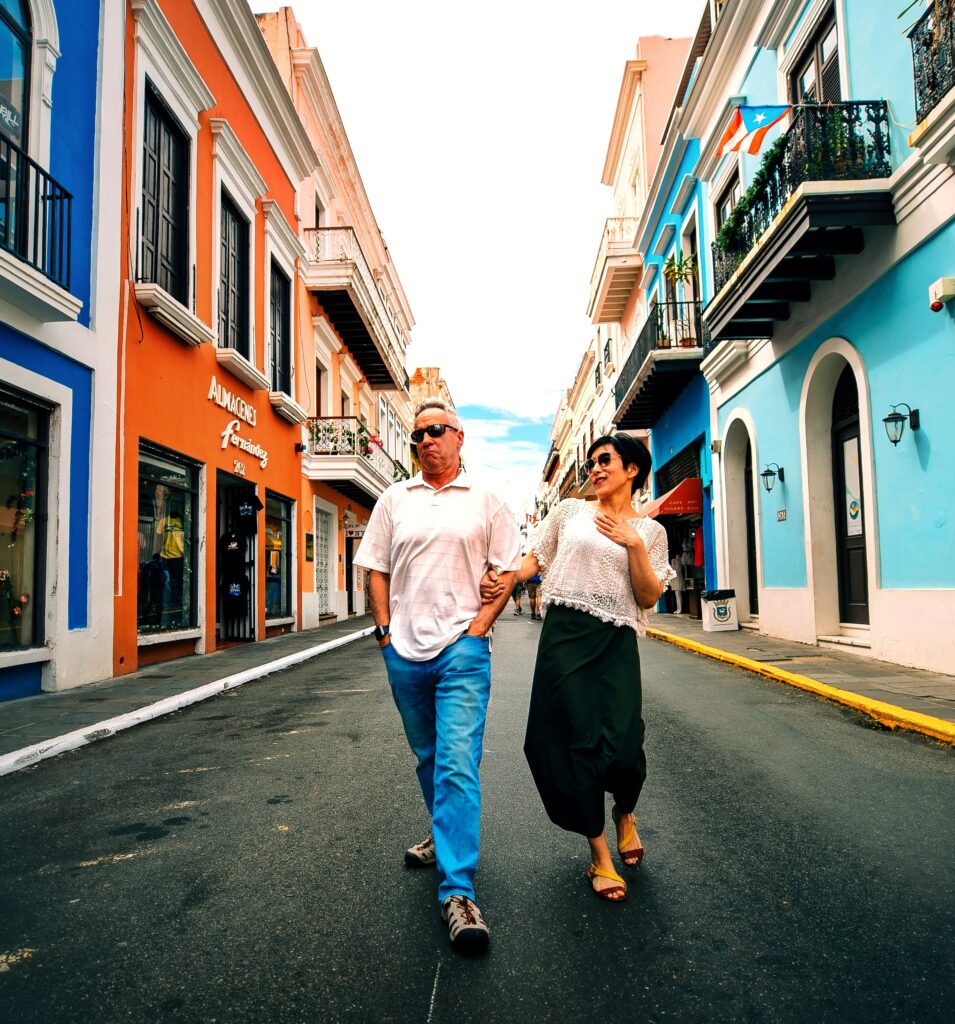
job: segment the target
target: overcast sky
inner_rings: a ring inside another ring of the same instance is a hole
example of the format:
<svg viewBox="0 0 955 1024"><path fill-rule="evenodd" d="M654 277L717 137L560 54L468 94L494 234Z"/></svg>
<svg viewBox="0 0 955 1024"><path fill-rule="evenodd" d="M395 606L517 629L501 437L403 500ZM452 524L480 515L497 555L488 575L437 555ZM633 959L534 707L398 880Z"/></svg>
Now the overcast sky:
<svg viewBox="0 0 955 1024"><path fill-rule="evenodd" d="M590 278L605 217L612 214L610 188L599 183L624 66L640 35L693 36L705 0L591 0L590 4L512 0L460 6L437 0L377 0L328 4L311 1L292 5L310 46L317 47L328 75L374 211L416 318L407 367L439 365L466 424L465 454L471 471L517 498L534 491L549 445L547 434L563 390L570 386L592 331L586 312ZM282 4L251 1L253 11L275 10Z"/></svg>

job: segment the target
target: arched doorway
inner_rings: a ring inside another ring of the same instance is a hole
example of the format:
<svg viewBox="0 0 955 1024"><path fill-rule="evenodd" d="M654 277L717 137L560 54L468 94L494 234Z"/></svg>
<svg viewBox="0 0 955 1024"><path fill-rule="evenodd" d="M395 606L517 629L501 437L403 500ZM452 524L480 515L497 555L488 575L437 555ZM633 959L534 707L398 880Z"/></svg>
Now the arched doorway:
<svg viewBox="0 0 955 1024"><path fill-rule="evenodd" d="M840 622L861 625L869 624L868 586L866 556L865 520L863 509L858 388L852 368L846 365L838 379L832 403L831 433L839 609Z"/></svg>

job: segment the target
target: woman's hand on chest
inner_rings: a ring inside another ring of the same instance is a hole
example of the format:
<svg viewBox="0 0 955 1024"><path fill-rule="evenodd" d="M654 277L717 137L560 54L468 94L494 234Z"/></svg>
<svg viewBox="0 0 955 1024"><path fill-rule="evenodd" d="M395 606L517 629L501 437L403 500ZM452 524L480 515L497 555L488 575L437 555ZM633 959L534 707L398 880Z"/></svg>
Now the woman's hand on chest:
<svg viewBox="0 0 955 1024"><path fill-rule="evenodd" d="M594 514L594 523L598 533L615 543L628 549L637 549L644 546L642 538L630 521L619 521L599 511Z"/></svg>

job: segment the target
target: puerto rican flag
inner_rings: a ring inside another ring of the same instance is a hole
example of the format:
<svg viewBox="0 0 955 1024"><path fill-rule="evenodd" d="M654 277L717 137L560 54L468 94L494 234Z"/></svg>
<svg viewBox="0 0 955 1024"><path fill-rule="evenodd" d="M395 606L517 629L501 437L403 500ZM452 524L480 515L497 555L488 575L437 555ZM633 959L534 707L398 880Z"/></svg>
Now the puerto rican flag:
<svg viewBox="0 0 955 1024"><path fill-rule="evenodd" d="M720 143L717 156L721 157L724 152L744 150L752 155L758 154L768 131L782 119L792 107L791 106L742 106L738 107Z"/></svg>

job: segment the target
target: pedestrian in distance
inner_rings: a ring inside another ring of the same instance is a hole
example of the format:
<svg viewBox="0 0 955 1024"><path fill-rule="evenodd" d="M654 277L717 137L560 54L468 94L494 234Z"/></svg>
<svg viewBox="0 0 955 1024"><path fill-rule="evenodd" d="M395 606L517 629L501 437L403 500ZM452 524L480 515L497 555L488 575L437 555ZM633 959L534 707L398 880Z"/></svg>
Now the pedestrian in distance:
<svg viewBox="0 0 955 1024"><path fill-rule="evenodd" d="M650 474L651 455L644 445L625 434L599 437L589 447L585 466L598 501L571 499L560 502L531 537L517 577L523 581L542 574L544 617L535 665L524 751L548 816L558 826L586 837L592 861L587 873L595 895L614 902L625 899L627 884L615 869L605 834L605 792L612 793L617 850L625 866L636 867L645 856L633 813L646 777L638 637L646 634L647 610L656 604L673 574L667 558L667 536L661 525L634 512L632 496ZM482 597L499 601L493 572L482 581Z"/></svg>
<svg viewBox="0 0 955 1024"><path fill-rule="evenodd" d="M519 616L523 614L522 609L522 603L523 585L519 583L516 583L512 592L512 597L515 607L514 614Z"/></svg>
<svg viewBox="0 0 955 1024"><path fill-rule="evenodd" d="M437 867L439 901L453 947L461 952L481 952L489 946L489 931L475 902L474 879L478 862L481 801L479 771L490 686L490 629L508 601L515 573L520 564L520 541L516 521L503 498L469 480L459 457L465 434L455 411L440 399L427 399L418 406L411 438L416 447L422 472L389 487L375 505L355 561L370 571L369 598L390 686L410 746L417 759L417 777L432 824L431 834L404 853L408 867ZM504 581L500 595L487 604L481 601L480 580L490 568Z"/></svg>
<svg viewBox="0 0 955 1024"><path fill-rule="evenodd" d="M540 598L541 576L538 572L524 584L531 610L531 619L539 621L542 620L540 605Z"/></svg>

